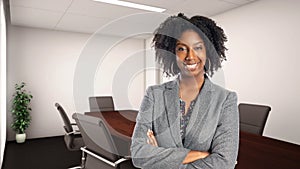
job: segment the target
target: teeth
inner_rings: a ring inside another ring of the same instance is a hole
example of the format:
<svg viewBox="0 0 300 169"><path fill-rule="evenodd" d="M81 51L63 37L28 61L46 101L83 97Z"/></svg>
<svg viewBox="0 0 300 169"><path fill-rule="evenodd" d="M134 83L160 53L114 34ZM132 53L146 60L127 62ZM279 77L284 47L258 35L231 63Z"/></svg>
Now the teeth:
<svg viewBox="0 0 300 169"><path fill-rule="evenodd" d="M185 66L189 69L195 69L197 65L196 62L195 64L187 65Z"/></svg>

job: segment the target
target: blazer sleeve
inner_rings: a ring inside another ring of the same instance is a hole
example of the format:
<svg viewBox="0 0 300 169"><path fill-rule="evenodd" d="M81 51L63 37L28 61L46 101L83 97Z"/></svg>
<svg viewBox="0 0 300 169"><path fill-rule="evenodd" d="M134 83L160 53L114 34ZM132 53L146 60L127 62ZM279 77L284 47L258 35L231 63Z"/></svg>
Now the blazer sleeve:
<svg viewBox="0 0 300 169"><path fill-rule="evenodd" d="M131 152L132 161L135 166L141 168L145 169L149 168L153 169L170 168L179 168L179 167L187 154L190 150L183 148L179 148L175 146L170 148L157 147L147 144L147 136L146 134L148 129L152 129L154 105L153 90L150 86L147 90L146 94L143 99L140 110L137 117L134 132L132 137Z"/></svg>
<svg viewBox="0 0 300 169"><path fill-rule="evenodd" d="M237 158L239 141L239 117L237 103L237 95L233 92L229 92L225 101L223 104L218 125L217 126L216 131L214 135L209 156L203 159L198 160L192 163L190 163L188 168L214 169L233 169L235 166Z"/></svg>

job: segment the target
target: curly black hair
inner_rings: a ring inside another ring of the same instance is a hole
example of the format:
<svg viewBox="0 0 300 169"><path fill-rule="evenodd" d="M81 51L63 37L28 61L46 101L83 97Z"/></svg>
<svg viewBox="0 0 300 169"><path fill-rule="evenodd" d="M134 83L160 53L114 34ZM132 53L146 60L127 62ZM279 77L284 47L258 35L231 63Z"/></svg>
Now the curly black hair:
<svg viewBox="0 0 300 169"><path fill-rule="evenodd" d="M168 76L173 76L179 73L180 71L176 63L176 57L175 50L177 41L180 37L183 32L187 30L192 30L198 33L201 38L203 39L206 50L207 60L205 66L205 71L209 76L213 76L214 72L220 68L221 68L221 61L226 60L225 51L227 49L224 44L228 40L222 28L216 25L215 21L209 18L202 16L194 16L189 19L181 13L176 16L171 16L166 19L154 32L154 37L152 43L154 44L156 59L163 67L163 72Z"/></svg>

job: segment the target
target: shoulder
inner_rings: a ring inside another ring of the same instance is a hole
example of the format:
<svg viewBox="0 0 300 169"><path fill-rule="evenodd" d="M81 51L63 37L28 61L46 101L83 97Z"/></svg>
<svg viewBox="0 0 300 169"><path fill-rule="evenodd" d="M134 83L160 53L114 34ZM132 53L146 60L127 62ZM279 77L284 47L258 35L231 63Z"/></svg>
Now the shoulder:
<svg viewBox="0 0 300 169"><path fill-rule="evenodd" d="M206 79L206 82L204 83L209 83L210 86L215 96L220 97L226 99L231 98L235 98L236 100L237 96L237 95L235 91L232 91L218 85L213 83L210 79Z"/></svg>
<svg viewBox="0 0 300 169"><path fill-rule="evenodd" d="M153 92L157 91L155 92L163 91L167 89L175 89L173 88L177 87L177 80L171 80L173 81L169 81L162 84L154 85L148 87L147 90L148 91L155 91Z"/></svg>

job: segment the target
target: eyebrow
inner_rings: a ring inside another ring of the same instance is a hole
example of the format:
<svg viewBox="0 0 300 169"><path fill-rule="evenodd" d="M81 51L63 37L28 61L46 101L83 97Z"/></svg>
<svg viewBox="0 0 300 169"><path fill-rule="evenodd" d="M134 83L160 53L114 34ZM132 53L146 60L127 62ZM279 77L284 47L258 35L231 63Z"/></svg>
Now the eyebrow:
<svg viewBox="0 0 300 169"><path fill-rule="evenodd" d="M176 45L180 45L189 46L187 45L186 44L179 41L179 42L176 43ZM192 45L204 44L204 42L202 41L200 41L195 43Z"/></svg>
<svg viewBox="0 0 300 169"><path fill-rule="evenodd" d="M192 45L203 44L205 43L203 41L198 41L200 42L196 42L195 44Z"/></svg>

